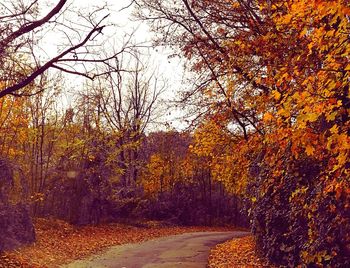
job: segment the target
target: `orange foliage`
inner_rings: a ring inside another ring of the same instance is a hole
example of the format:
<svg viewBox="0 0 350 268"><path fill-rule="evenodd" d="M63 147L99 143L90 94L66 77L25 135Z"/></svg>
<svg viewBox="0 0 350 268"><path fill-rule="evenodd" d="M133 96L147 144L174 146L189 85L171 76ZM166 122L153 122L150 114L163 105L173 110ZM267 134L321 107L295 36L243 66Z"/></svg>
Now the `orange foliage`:
<svg viewBox="0 0 350 268"><path fill-rule="evenodd" d="M261 258L256 254L254 238L251 236L235 239L218 245L213 249L212 249L209 257L209 261L208 268L240 268L247 267L245 268L262 267L269 267L273 268L274 266L270 264L263 258Z"/></svg>
<svg viewBox="0 0 350 268"><path fill-rule="evenodd" d="M10 159L14 159L20 156L24 156L24 151L23 146L24 142L28 139L29 129L29 120L28 118L24 99L16 98L11 96L7 96L0 100L0 147L2 156Z"/></svg>
<svg viewBox="0 0 350 268"><path fill-rule="evenodd" d="M350 235L343 237L342 232L349 233L350 227L349 207L350 177L350 86L349 1L300 0L252 1L244 5L239 1L210 1L202 0L193 5L194 30L202 29L193 39L184 39L183 52L192 62L194 72L206 72L210 66L213 80L201 89L201 105L210 107L206 120L196 131L192 152L203 159L215 179L225 182L226 187L249 197L252 202L251 213L256 234L264 236L261 245L272 260L293 266L299 263L310 265L331 265L348 263ZM275 221L285 221L288 226L283 230ZM216 32L210 25L222 25ZM322 242L325 235L331 238L326 242ZM295 242L303 238L303 246ZM229 20L231 25L220 22ZM219 14L212 11L222 9Z"/></svg>

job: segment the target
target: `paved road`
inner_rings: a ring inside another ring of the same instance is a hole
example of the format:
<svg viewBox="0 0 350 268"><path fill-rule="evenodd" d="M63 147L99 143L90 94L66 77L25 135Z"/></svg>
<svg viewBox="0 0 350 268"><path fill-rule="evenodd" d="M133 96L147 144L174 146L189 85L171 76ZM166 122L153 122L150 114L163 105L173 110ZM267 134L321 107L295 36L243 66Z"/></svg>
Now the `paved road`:
<svg viewBox="0 0 350 268"><path fill-rule="evenodd" d="M138 244L129 244L111 247L103 253L96 255L84 260L80 260L64 266L64 268L153 268L206 268L210 248L214 247L217 244L232 238L246 236L247 232L236 231L234 232L199 232L170 236L148 241Z"/></svg>

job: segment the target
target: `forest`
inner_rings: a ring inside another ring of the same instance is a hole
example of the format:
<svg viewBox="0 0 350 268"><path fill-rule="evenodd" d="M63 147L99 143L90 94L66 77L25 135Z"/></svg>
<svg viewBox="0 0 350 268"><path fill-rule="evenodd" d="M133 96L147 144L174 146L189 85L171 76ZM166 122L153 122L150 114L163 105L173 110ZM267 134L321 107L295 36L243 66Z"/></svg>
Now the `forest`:
<svg viewBox="0 0 350 268"><path fill-rule="evenodd" d="M74 6L74 1L2 0L0 7L0 267L54 267L65 262L33 262L12 252L32 245L40 247L41 240L50 236L49 228L61 229L57 239L82 229L82 234L100 232L101 238L95 245L110 246L121 242L108 238L107 231L130 234L130 241L142 241L139 228L146 230L144 236L155 237L199 229L241 228L251 232L251 237L218 248L209 267L263 267L264 263L234 265L222 262L231 256L239 257L239 246L249 247L250 253L261 258L270 267L350 267L350 3L346 0L126 0L117 13L111 11L111 3L86 3L87 9ZM155 67L150 50L167 47L169 62L175 58L183 79L179 85L168 84L164 67ZM112 19L126 9L132 20L149 27L151 43L137 41L137 28L125 33ZM52 245L51 257L60 254ZM181 119L171 117L169 111L175 111ZM176 93L174 98L165 98L169 92Z"/></svg>

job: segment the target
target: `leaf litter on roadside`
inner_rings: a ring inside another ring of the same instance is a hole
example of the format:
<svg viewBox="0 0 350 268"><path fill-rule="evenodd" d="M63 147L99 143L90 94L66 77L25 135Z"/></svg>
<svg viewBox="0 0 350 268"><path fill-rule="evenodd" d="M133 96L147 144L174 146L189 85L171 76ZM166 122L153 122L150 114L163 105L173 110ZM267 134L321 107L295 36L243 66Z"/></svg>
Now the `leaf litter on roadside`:
<svg viewBox="0 0 350 268"><path fill-rule="evenodd" d="M209 260L208 268L238 268L269 267L275 267L270 264L263 258L260 258L256 251L255 246L255 242L253 236L248 236L240 238L231 240L218 245L212 249L210 253Z"/></svg>
<svg viewBox="0 0 350 268"><path fill-rule="evenodd" d="M224 231L233 230L233 227L181 227L163 226L154 222L142 224L143 227L138 227L122 224L113 223L109 224L102 224L94 226L75 227L61 220L37 218L35 224L37 240L34 244L12 251L0 254L0 268L32 268L57 267L62 264L96 253L108 247L128 243L133 243L140 242L164 236L184 233L188 232L207 231Z"/></svg>

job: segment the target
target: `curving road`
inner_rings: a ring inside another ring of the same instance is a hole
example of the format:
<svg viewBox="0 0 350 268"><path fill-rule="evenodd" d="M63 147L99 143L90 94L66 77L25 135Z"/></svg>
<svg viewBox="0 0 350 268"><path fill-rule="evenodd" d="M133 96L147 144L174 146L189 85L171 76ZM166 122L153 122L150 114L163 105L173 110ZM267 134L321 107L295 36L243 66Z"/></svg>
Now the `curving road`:
<svg viewBox="0 0 350 268"><path fill-rule="evenodd" d="M217 244L230 239L245 236L249 232L237 231L233 232L199 232L170 236L148 241L138 244L129 244L111 247L103 253L96 255L84 260L77 261L61 267L68 268L178 268L206 268L209 250Z"/></svg>

